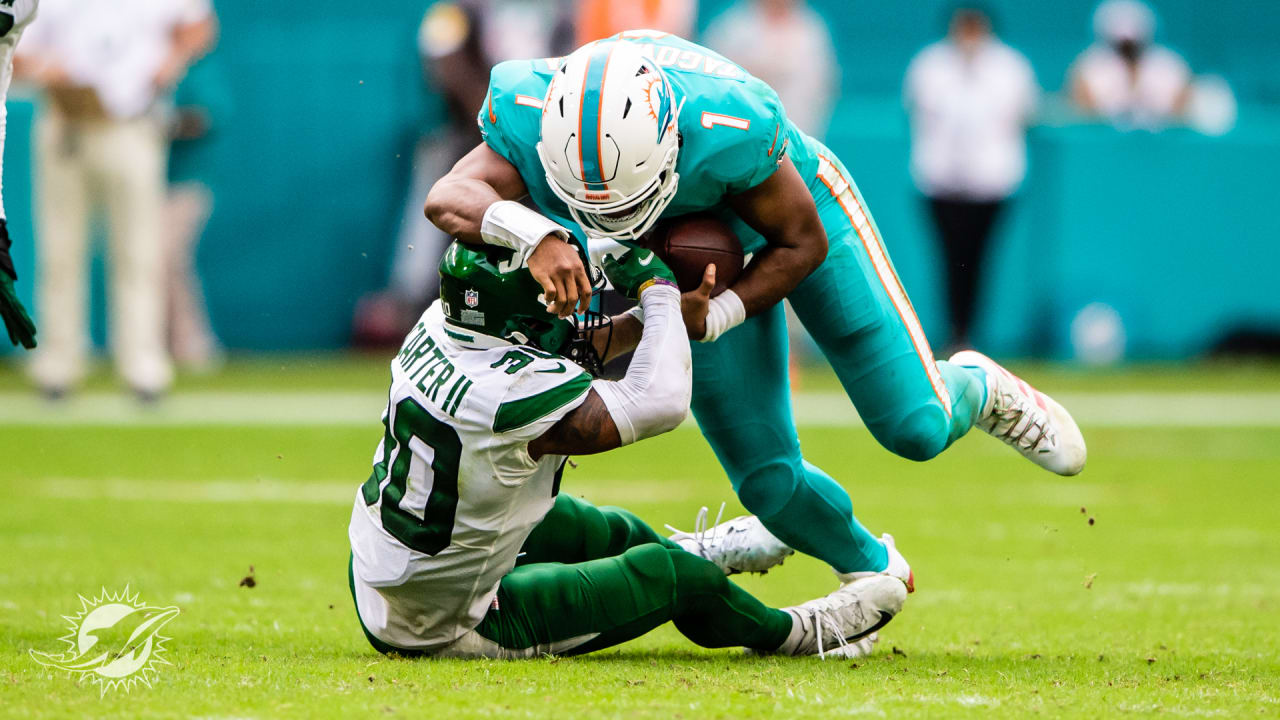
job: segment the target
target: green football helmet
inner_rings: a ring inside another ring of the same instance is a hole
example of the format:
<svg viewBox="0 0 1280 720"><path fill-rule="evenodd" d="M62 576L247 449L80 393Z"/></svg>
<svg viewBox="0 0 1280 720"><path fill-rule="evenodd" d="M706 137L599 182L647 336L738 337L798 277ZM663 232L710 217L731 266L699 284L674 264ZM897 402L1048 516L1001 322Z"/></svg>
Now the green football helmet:
<svg viewBox="0 0 1280 720"><path fill-rule="evenodd" d="M543 289L526 267L512 262L515 253L510 249L486 245L472 246L455 241L448 248L439 265L441 304L448 322L458 331L472 332L539 349L568 358L594 374L599 374L602 363L590 339L596 331L612 331L610 319L597 311L589 311L581 317L560 318L549 311L540 299ZM584 255L584 264L597 285L602 285L602 275L593 272Z"/></svg>

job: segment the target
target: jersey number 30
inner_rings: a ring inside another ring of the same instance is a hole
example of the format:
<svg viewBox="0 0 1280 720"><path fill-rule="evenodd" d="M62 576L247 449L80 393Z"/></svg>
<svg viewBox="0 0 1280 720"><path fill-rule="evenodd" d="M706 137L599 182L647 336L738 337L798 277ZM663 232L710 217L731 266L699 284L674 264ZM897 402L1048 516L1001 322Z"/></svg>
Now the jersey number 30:
<svg viewBox="0 0 1280 720"><path fill-rule="evenodd" d="M462 444L455 429L437 419L411 399L406 398L394 407L393 420L389 416L383 446L383 455L362 487L363 497L367 505L374 505L381 496L381 518L384 529L409 548L432 556L449 546L458 502L458 475ZM415 456L430 457L430 465L412 473ZM415 454L414 444L420 444Z"/></svg>

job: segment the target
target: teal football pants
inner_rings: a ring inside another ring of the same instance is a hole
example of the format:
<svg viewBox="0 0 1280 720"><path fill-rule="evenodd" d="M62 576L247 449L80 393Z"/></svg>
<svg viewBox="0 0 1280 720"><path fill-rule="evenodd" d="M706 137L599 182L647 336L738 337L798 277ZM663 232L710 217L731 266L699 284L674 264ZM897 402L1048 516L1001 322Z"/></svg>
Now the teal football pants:
<svg viewBox="0 0 1280 720"><path fill-rule="evenodd" d="M985 380L977 370L936 362L858 191L839 162L824 158L811 188L830 241L827 260L787 296L799 318L820 348L868 429L881 445L903 457L921 462L934 457L971 428L985 400ZM746 508L758 516L772 532L795 549L825 561L841 572L883 570L888 563L884 546L855 519L849 494L825 472L803 459L791 409L786 318L781 304L744 322L713 343L693 343L693 413Z"/></svg>

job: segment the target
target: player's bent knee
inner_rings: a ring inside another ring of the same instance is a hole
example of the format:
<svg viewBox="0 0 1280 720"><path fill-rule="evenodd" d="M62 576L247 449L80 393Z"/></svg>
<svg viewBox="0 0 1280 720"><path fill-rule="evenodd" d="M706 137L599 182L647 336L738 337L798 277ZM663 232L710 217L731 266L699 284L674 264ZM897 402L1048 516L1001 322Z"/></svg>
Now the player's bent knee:
<svg viewBox="0 0 1280 720"><path fill-rule="evenodd" d="M798 458L794 462L786 460L777 460L764 464L745 473L737 484L737 494L744 507L754 514L764 518L772 517L786 506L795 492L803 473L801 462Z"/></svg>
<svg viewBox="0 0 1280 720"><path fill-rule="evenodd" d="M680 549L665 548L674 571L678 598L685 599L709 595L719 595L726 591L729 581L722 569L706 559Z"/></svg>
<svg viewBox="0 0 1280 720"><path fill-rule="evenodd" d="M942 407L936 404L928 404L915 409L892 424L870 427L873 434L882 445L899 456L915 461L924 461L932 459L946 448L948 441L950 422L948 415Z"/></svg>
<svg viewBox="0 0 1280 720"><path fill-rule="evenodd" d="M656 586L663 585L674 585L676 581L676 570L671 559L669 549L659 543L648 543L630 548L618 557L629 570L647 584Z"/></svg>

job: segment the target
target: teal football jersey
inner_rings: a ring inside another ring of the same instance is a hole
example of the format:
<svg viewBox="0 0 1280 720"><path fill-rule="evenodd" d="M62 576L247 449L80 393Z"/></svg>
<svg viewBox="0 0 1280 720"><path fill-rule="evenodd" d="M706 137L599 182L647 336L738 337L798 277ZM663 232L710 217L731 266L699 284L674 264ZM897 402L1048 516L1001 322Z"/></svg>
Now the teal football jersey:
<svg viewBox="0 0 1280 720"><path fill-rule="evenodd" d="M789 156L807 183L816 176L820 145L790 122L775 91L720 54L672 35L650 31L628 31L612 38L638 44L644 53L662 67L680 104L679 125L682 141L677 163L678 192L661 217L665 218L706 211L726 214L747 252L757 251L766 241L725 209L724 198L758 185L774 173L783 157ZM567 207L550 189L536 149L539 138L543 99L560 58L508 61L493 67L487 98L477 118L485 143L517 168L537 206L543 213L572 230L585 243L585 232L572 220Z"/></svg>

